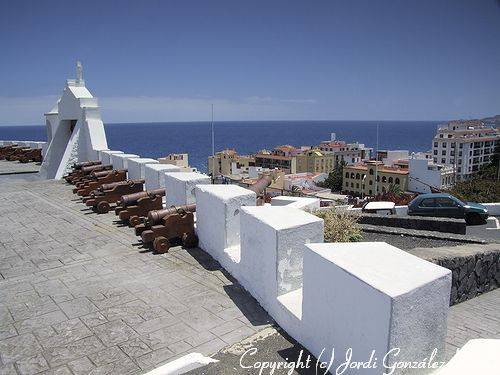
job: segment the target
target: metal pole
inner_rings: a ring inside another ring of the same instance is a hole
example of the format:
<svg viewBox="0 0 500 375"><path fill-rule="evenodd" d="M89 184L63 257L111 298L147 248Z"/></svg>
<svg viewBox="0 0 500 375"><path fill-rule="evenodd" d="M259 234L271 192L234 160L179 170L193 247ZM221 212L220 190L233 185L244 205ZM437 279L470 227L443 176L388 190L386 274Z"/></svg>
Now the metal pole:
<svg viewBox="0 0 500 375"><path fill-rule="evenodd" d="M375 189L374 193L375 197L378 193L378 184L377 180L378 176L378 160L379 140L379 123L377 123L376 134L376 144L375 171Z"/></svg>
<svg viewBox="0 0 500 375"><path fill-rule="evenodd" d="M212 155L213 157L215 156L215 152L214 135L214 106L212 103L211 108L211 129L212 147Z"/></svg>

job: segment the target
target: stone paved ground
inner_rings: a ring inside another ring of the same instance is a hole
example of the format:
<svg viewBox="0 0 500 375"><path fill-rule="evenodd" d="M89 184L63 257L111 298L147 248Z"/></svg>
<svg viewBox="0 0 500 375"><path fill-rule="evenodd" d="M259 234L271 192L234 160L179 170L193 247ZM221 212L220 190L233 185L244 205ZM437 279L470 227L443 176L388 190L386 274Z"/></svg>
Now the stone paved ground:
<svg viewBox="0 0 500 375"><path fill-rule="evenodd" d="M487 338L500 339L500 288L489 292L472 299L453 306L451 307L448 319L448 329L446 341L447 345L447 359L451 358L458 348L462 347L468 340L478 338Z"/></svg>
<svg viewBox="0 0 500 375"><path fill-rule="evenodd" d="M42 182L3 182L0 187L0 374L32 374L36 373L79 374L97 373L115 374L140 373L189 352L196 351L209 355L268 326L269 318L259 305L208 256L199 249L187 251L180 248L171 249L169 254L155 255L142 249L131 228L117 226L115 214L97 215L76 200L69 187L60 182L46 181Z"/></svg>
<svg viewBox="0 0 500 375"><path fill-rule="evenodd" d="M166 255L154 255L141 248L131 229L117 225L114 214L96 215L75 199L69 187L59 182L4 182L0 180L0 374L86 374L93 373L115 374L140 373L189 352L196 351L209 355L270 325L269 318L256 302L207 255L199 249L188 251L176 248ZM500 289L451 307L448 325L447 358L470 338L500 338ZM287 357L292 360L301 347L286 335L278 334L257 344L263 356L259 360ZM236 359L205 373L241 373Z"/></svg>
<svg viewBox="0 0 500 375"><path fill-rule="evenodd" d="M0 160L0 175L6 174L21 173L37 173L40 169L40 164L32 162L28 163L12 162L4 160Z"/></svg>

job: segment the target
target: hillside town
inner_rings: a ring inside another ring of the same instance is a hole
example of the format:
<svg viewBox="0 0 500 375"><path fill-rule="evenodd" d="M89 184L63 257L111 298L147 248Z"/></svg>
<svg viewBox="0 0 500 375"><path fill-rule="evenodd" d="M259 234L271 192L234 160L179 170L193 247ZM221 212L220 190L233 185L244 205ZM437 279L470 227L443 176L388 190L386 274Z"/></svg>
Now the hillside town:
<svg viewBox="0 0 500 375"><path fill-rule="evenodd" d="M239 155L236 149L225 149L208 158L208 174L215 180L221 183L234 183L251 185L262 175L274 171L278 173L278 177L273 183L270 188L280 194L285 193L315 196L326 199L344 199L351 197L364 199L391 192L399 194L404 193L427 193L443 191L452 188L456 182L468 180L484 166L491 162L500 145L500 131L495 125L494 118L482 120L457 120L448 122L439 126L433 139L430 151L411 153L407 150L375 150L360 143L351 143L337 139L336 134L332 133L330 139L311 146L279 145L270 150L261 150L252 155ZM329 184L327 179L332 178L338 174L337 184Z"/></svg>

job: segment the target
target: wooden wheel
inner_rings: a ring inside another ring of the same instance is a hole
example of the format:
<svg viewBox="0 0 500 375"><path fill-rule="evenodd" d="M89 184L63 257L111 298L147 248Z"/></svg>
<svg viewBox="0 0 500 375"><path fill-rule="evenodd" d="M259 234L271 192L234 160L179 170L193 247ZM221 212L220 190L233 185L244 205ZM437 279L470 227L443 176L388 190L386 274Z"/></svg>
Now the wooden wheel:
<svg viewBox="0 0 500 375"><path fill-rule="evenodd" d="M129 224L134 227L140 224L141 224L141 220L139 216L134 215L129 218Z"/></svg>
<svg viewBox="0 0 500 375"><path fill-rule="evenodd" d="M102 201L97 204L97 212L101 214L108 213L110 209L110 205L109 203L105 201Z"/></svg>
<svg viewBox="0 0 500 375"><path fill-rule="evenodd" d="M155 240L153 242L153 247L156 253L167 253L170 247L170 243L168 239L162 236L159 237L155 238Z"/></svg>
<svg viewBox="0 0 500 375"><path fill-rule="evenodd" d="M192 233L184 233L182 237L182 244L184 248L193 248L198 246L198 238L196 234Z"/></svg>

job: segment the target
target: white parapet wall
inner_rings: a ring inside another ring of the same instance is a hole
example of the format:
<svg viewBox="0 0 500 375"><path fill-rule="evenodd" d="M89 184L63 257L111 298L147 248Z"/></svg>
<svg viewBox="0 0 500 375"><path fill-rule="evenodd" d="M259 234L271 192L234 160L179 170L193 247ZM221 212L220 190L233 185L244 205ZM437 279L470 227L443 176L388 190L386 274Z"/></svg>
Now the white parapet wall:
<svg viewBox="0 0 500 375"><path fill-rule="evenodd" d="M101 161L103 165L108 165L112 164L111 157L112 155L117 154L124 154L124 152L123 151L113 150L103 150L98 152L99 160L101 160Z"/></svg>
<svg viewBox="0 0 500 375"><path fill-rule="evenodd" d="M169 164L147 164L144 166L145 176L145 189L148 190L163 188L165 188L165 178L164 174L169 172L173 173L180 172L181 168L177 166Z"/></svg>
<svg viewBox="0 0 500 375"><path fill-rule="evenodd" d="M324 236L323 220L309 213L298 209L285 206L258 206L253 207L241 207L241 226L241 255L240 268L238 280L260 303L275 318L280 316L278 300L279 296L301 288L302 284L303 253L305 244L313 242L323 242Z"/></svg>
<svg viewBox="0 0 500 375"><path fill-rule="evenodd" d="M197 208L196 212L197 224L197 234L199 238L199 246L207 252L237 278L237 269L234 265L240 262L240 226L241 208L244 206L256 206L256 193L242 187L235 185L197 185L195 194Z"/></svg>
<svg viewBox="0 0 500 375"><path fill-rule="evenodd" d="M124 153L122 154L112 154L111 157L111 165L112 163L114 169L128 169L128 159L133 158L139 158L141 157L135 154L128 154Z"/></svg>
<svg viewBox="0 0 500 375"><path fill-rule="evenodd" d="M130 158L127 163L128 165L128 179L145 179L145 166L152 164L159 164L158 160L149 158Z"/></svg>
<svg viewBox="0 0 500 375"><path fill-rule="evenodd" d="M317 357L323 351L323 360L329 361L332 349L337 353L344 353L352 347L353 361L364 361L375 349L376 357L382 359L388 352L387 363L390 367L397 361L426 361L436 347L437 352L434 360L438 361L443 358L451 282L451 271L416 257L385 243L337 243L307 244L304 256L304 266L302 308L302 344ZM384 369L377 368L366 373L382 374ZM339 365L346 359L341 356L335 359L334 364Z"/></svg>
<svg viewBox="0 0 500 375"><path fill-rule="evenodd" d="M176 205L183 205L195 203L196 200L195 195L195 189L196 185L205 184L210 184L211 180L210 176L204 174L191 172L176 172L172 173L170 172L164 174L165 182L165 187L167 192L166 197L166 202L167 206Z"/></svg>
<svg viewBox="0 0 500 375"><path fill-rule="evenodd" d="M320 199L317 198L305 197L281 196L271 198L271 206L286 206L306 210L315 210L320 208Z"/></svg>

